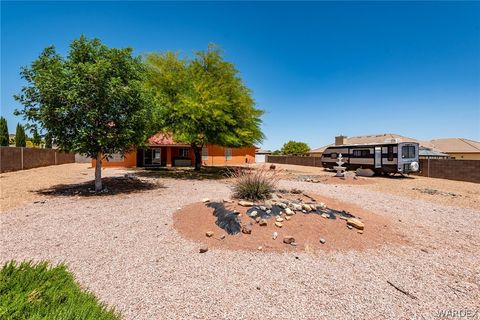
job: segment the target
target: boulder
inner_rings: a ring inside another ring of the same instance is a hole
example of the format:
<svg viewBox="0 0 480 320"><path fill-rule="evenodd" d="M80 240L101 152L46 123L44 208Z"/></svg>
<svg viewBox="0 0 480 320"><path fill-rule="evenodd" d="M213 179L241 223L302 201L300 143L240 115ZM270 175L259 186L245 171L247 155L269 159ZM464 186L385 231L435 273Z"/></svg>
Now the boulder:
<svg viewBox="0 0 480 320"><path fill-rule="evenodd" d="M243 224L241 228L242 233L247 234L251 234L252 230L252 224L250 223L246 224Z"/></svg>
<svg viewBox="0 0 480 320"><path fill-rule="evenodd" d="M273 232L272 236L272 240L273 238L274 240L278 237L278 233L277 232Z"/></svg>
<svg viewBox="0 0 480 320"><path fill-rule="evenodd" d="M241 201L238 202L238 203L240 206L249 207L254 205L253 202L241 200Z"/></svg>
<svg viewBox="0 0 480 320"><path fill-rule="evenodd" d="M277 203L278 206L283 209L287 209L287 204L283 203L284 202L281 202Z"/></svg>
<svg viewBox="0 0 480 320"><path fill-rule="evenodd" d="M211 231L207 231L206 234L207 237L211 237L215 234Z"/></svg>
<svg viewBox="0 0 480 320"><path fill-rule="evenodd" d="M267 224L267 220L265 219L260 219L259 224L261 226L266 226Z"/></svg>
<svg viewBox="0 0 480 320"><path fill-rule="evenodd" d="M264 206L259 206L259 208L261 211L265 211L268 209Z"/></svg>
<svg viewBox="0 0 480 320"><path fill-rule="evenodd" d="M307 212L308 212L312 211L312 207L308 204L303 204L302 207L302 209L306 211Z"/></svg>
<svg viewBox="0 0 480 320"><path fill-rule="evenodd" d="M199 252L202 253L204 253L208 251L208 247L207 246L203 246L199 248Z"/></svg>
<svg viewBox="0 0 480 320"><path fill-rule="evenodd" d="M285 218L283 218L287 221L289 221L291 218L291 216L285 216Z"/></svg>
<svg viewBox="0 0 480 320"><path fill-rule="evenodd" d="M356 218L350 218L348 219L347 220L347 225L349 225L356 228L356 229L363 230L364 228L364 223L358 219Z"/></svg>
<svg viewBox="0 0 480 320"><path fill-rule="evenodd" d="M295 214L290 208L286 208L285 210L285 214L288 216L291 216Z"/></svg>
<svg viewBox="0 0 480 320"><path fill-rule="evenodd" d="M210 202L210 199L209 198L206 198L202 199L203 204L204 203L206 203Z"/></svg>
<svg viewBox="0 0 480 320"><path fill-rule="evenodd" d="M261 217L256 217L255 220L258 224L261 220Z"/></svg>
<svg viewBox="0 0 480 320"><path fill-rule="evenodd" d="M323 213L320 215L324 218L328 219L330 216L329 214Z"/></svg>
<svg viewBox="0 0 480 320"><path fill-rule="evenodd" d="M321 244L325 244L326 242L326 240L322 238L319 240Z"/></svg>
<svg viewBox="0 0 480 320"><path fill-rule="evenodd" d="M302 206L301 204L293 203L292 202L291 207L292 209L296 211L300 211L302 210Z"/></svg>
<svg viewBox="0 0 480 320"><path fill-rule="evenodd" d="M284 226L283 225L281 222L276 221L275 223L275 227L276 226L280 228Z"/></svg>
<svg viewBox="0 0 480 320"><path fill-rule="evenodd" d="M295 243L295 238L292 236L286 236L283 238L283 242L287 244L290 244Z"/></svg>
<svg viewBox="0 0 480 320"><path fill-rule="evenodd" d="M282 222L285 220L283 218L279 217L277 217L276 220L278 222Z"/></svg>

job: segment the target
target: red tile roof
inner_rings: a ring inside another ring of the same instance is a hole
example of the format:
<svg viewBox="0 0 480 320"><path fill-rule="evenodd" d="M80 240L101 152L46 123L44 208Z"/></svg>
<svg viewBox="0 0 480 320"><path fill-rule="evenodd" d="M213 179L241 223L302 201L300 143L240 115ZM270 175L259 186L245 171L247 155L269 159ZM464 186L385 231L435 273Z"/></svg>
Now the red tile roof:
<svg viewBox="0 0 480 320"><path fill-rule="evenodd" d="M159 132L148 139L147 145L150 146L188 146L188 144L176 142L173 138L172 135Z"/></svg>

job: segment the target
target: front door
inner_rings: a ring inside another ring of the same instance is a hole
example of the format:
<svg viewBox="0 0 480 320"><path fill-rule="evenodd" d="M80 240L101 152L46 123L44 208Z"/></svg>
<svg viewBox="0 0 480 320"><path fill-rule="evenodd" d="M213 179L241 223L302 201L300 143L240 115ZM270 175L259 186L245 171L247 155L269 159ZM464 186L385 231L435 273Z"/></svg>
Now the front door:
<svg viewBox="0 0 480 320"><path fill-rule="evenodd" d="M382 166L382 158L381 147L375 147L375 159L374 157L375 164L375 168L381 168Z"/></svg>
<svg viewBox="0 0 480 320"><path fill-rule="evenodd" d="M161 149L152 149L152 165L161 165Z"/></svg>

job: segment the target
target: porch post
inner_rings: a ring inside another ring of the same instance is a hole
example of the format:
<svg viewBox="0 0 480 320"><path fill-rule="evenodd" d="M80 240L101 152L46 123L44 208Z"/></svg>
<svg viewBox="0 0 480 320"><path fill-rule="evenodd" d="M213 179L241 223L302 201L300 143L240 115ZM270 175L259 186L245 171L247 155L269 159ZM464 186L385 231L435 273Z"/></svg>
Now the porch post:
<svg viewBox="0 0 480 320"><path fill-rule="evenodd" d="M167 146L166 164L167 167L172 167L172 156L171 147L169 146Z"/></svg>

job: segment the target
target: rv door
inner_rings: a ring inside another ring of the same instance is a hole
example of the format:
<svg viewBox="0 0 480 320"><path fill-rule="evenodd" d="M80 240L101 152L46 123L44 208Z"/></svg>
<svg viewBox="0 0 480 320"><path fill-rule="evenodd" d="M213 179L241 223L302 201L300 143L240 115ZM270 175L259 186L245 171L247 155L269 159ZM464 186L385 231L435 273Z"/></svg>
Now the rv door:
<svg viewBox="0 0 480 320"><path fill-rule="evenodd" d="M382 154L381 152L382 148L380 147L375 147L375 159L374 157L375 164L375 168L381 168L382 166Z"/></svg>

